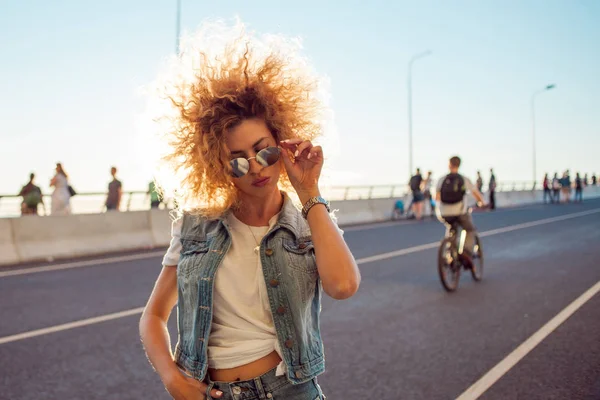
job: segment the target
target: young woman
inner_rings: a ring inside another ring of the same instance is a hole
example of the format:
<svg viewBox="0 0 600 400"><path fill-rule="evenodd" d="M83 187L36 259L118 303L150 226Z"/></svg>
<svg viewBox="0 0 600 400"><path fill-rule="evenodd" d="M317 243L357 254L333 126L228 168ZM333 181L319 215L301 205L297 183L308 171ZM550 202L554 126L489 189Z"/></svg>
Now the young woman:
<svg viewBox="0 0 600 400"><path fill-rule="evenodd" d="M315 95L318 82L290 42L279 40L263 42L242 32L233 42L214 38L226 30L219 25L215 30L205 30L191 42L192 51L180 53L179 62L194 70L189 81L176 83L170 97L177 112L172 129L167 135L173 150L167 157L181 179L177 189L178 203L183 210L173 224L171 245L163 261L163 266L140 322L140 334L148 357L171 396L176 399L259 399L312 400L325 398L315 378L325 370L323 346L320 331L321 290L335 299L347 299L359 288L360 275L357 265L329 211L329 204L320 196L319 179L324 160L322 148L310 142L323 130L318 118L323 107ZM178 312L178 343L172 355L167 327L168 317L176 304ZM209 52L216 43L224 43L218 52ZM295 206L290 197L298 197L302 210Z"/></svg>
<svg viewBox="0 0 600 400"><path fill-rule="evenodd" d="M67 215L71 214L70 200L71 196L69 189L68 176L63 168L61 163L56 163L56 175L51 179L50 186L54 188L51 198L51 215Z"/></svg>

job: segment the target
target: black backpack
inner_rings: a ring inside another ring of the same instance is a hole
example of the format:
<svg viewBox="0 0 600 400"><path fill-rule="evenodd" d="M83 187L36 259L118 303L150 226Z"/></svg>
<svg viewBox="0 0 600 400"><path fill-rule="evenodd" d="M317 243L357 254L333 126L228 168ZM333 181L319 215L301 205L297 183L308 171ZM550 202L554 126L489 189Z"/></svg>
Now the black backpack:
<svg viewBox="0 0 600 400"><path fill-rule="evenodd" d="M466 188L464 179L461 175L457 174L449 174L444 178L444 182L442 184L440 192L441 198L442 203L449 204L454 204L458 203L462 201L466 193Z"/></svg>
<svg viewBox="0 0 600 400"><path fill-rule="evenodd" d="M422 177L420 175L416 175L412 177L411 177L409 185L411 190L414 192L420 191L420 186L422 181Z"/></svg>

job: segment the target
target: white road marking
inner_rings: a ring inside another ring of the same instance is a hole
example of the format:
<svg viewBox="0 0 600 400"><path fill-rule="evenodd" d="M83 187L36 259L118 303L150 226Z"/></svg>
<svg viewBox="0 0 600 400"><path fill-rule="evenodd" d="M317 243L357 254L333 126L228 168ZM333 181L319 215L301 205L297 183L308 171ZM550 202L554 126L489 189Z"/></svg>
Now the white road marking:
<svg viewBox="0 0 600 400"><path fill-rule="evenodd" d="M72 322L55 326L8 336L0 338L0 345L3 344L34 337L81 327L133 315L139 314L145 309L143 307L133 309L105 315Z"/></svg>
<svg viewBox="0 0 600 400"><path fill-rule="evenodd" d="M371 230L393 226L411 226L416 224L420 224L428 219L424 217L423 221L411 220L402 220L388 221L390 220L383 221L364 224L354 225L349 226L345 227L339 227L345 232L366 231ZM436 219L431 219L429 220L433 221Z"/></svg>
<svg viewBox="0 0 600 400"><path fill-rule="evenodd" d="M403 249L398 250L390 252L362 258L355 261L359 265L368 263L382 260L396 257L408 254L426 250L435 248L440 245L438 241L433 243L425 244Z"/></svg>
<svg viewBox="0 0 600 400"><path fill-rule="evenodd" d="M122 262L132 261L146 259L163 256L166 252L162 251L160 252L155 252L113 257L84 261L75 262L44 266L6 271L0 271L0 278L12 276L22 275L43 272L53 271L76 268Z"/></svg>
<svg viewBox="0 0 600 400"><path fill-rule="evenodd" d="M544 219L500 228L478 233L478 236L483 237L490 236L513 231L551 223L575 218L600 212L600 208L591 210L554 217ZM430 243L380 254L363 258L357 260L358 264L373 262L396 257L416 252L438 247L440 242Z"/></svg>
<svg viewBox="0 0 600 400"><path fill-rule="evenodd" d="M593 210L584 211L576 213L567 214L560 216L548 218L536 221L529 222L491 230L483 232L478 234L480 237L484 237L513 231L546 224L561 221L567 220L583 216L594 214L600 212L600 209L591 209Z"/></svg>
<svg viewBox="0 0 600 400"><path fill-rule="evenodd" d="M69 323L0 338L0 344L11 342L28 338L98 323L113 319L120 318L141 313L145 307L141 307L116 313L73 322ZM600 208L587 211L569 214L521 224L506 227L483 232L478 235L482 236L489 236L526 228L579 217L600 212ZM439 245L439 242L435 242L372 256L356 260L358 265L391 258L435 248ZM110 262L116 262L153 257L164 253L156 253L144 254L136 256L115 257L99 260L98 264L102 264ZM50 268L62 267L59 269L72 268L94 264L89 264L92 260L81 263L70 263L77 266L68 266L71 264L66 264L47 267ZM6 271L9 272L21 272L19 271Z"/></svg>
<svg viewBox="0 0 600 400"><path fill-rule="evenodd" d="M456 399L459 400L470 400L479 398L485 392L523 358L566 320L595 295L600 291L600 280L598 282L570 304L514 350L499 363L490 370Z"/></svg>

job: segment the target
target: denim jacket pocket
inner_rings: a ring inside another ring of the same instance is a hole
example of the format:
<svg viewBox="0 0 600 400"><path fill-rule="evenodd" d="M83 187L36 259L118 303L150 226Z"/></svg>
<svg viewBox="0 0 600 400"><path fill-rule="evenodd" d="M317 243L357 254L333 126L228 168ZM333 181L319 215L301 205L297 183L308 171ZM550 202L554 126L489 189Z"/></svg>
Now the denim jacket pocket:
<svg viewBox="0 0 600 400"><path fill-rule="evenodd" d="M288 260L292 268L311 274L313 274L317 272L316 260L313 241L309 240L302 240L298 241L291 239L283 239L283 246L286 251Z"/></svg>
<svg viewBox="0 0 600 400"><path fill-rule="evenodd" d="M209 242L205 240L203 241L191 239L183 238L181 239L182 245L181 256L187 256L195 254L199 254L208 252L209 246Z"/></svg>
<svg viewBox="0 0 600 400"><path fill-rule="evenodd" d="M182 247L180 257L180 261L178 265L178 270L181 275L186 276L190 275L194 269L198 267L200 262L201 262L199 258L201 258L208 253L211 244L207 241L203 241L183 238L181 239Z"/></svg>

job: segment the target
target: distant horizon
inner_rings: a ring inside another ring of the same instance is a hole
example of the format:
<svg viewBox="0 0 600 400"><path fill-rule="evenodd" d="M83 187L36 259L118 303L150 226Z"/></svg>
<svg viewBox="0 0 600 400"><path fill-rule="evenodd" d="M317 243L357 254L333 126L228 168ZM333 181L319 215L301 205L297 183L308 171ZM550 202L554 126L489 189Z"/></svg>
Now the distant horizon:
<svg viewBox="0 0 600 400"><path fill-rule="evenodd" d="M462 173L474 180L480 169L486 182L492 166L499 181L533 181L531 100L534 93L553 83L556 87L535 97L537 177L539 183L545 173L599 174L600 128L600 47L600 3L588 0L549 3L542 0L475 3L464 0L445 2L374 1L368 4L350 3L341 6L312 0L280 8L275 1L204 3L182 0L182 34L192 32L207 18L231 20L236 16L258 33L280 33L302 39L304 51L318 72L327 76L331 83L331 106L335 115L334 144L325 149L326 169L323 183L328 186L401 185L408 183L408 145L407 80L409 59L428 49L433 53L414 62L412 72L413 167L433 171L435 180L445 173L450 156L462 156ZM152 158L146 150L143 86L151 83L175 48L176 1L141 1L92 3L64 0L56 4L33 0L6 5L0 18L3 51L0 55L0 73L4 89L0 96L0 145L5 173L0 182L0 195L17 194L33 171L38 185L47 193L55 162L62 162L79 192L104 192L110 180L110 166L116 166L125 191L144 191L152 177Z"/></svg>

